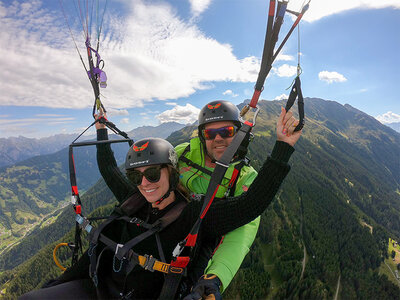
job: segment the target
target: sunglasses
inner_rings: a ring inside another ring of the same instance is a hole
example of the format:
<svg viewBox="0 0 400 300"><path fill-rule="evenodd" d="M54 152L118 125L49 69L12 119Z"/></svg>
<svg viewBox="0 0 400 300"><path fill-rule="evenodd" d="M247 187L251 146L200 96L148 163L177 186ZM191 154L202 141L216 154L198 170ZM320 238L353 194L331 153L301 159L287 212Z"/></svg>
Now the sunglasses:
<svg viewBox="0 0 400 300"><path fill-rule="evenodd" d="M217 134L221 136L223 138L233 137L235 135L236 131L236 127L234 126L228 126L219 128L215 129L203 129L202 132L203 136L206 140L210 140L215 139L215 138Z"/></svg>
<svg viewBox="0 0 400 300"><path fill-rule="evenodd" d="M156 166L147 168L147 169L142 172L137 170L128 170L127 172L127 176L130 181L135 185L141 185L143 177L144 176L149 182L154 183L158 182L160 180L161 174L161 169L165 168L166 166L167 165L162 165L160 166Z"/></svg>

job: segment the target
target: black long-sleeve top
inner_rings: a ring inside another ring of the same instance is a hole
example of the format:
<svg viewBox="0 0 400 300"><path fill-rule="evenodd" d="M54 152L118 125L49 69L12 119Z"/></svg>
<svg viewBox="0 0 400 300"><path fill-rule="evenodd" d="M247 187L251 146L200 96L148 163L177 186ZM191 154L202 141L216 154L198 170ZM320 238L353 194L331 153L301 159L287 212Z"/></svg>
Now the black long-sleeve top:
<svg viewBox="0 0 400 300"><path fill-rule="evenodd" d="M289 144L277 141L271 155L266 161L248 191L239 196L221 200L215 199L203 221L198 238L198 243L202 243L209 239L214 240L218 237L246 224L261 214L273 199L280 185L290 169L287 162L294 150ZM113 153L109 144L97 145L98 150L97 157L100 171L107 184L114 194L119 202L123 202L133 194L138 192L119 169L114 158ZM176 245L185 238L198 218L202 207L202 201L193 201L188 203L176 221L160 232L160 239L167 262L172 260L172 252ZM127 291L133 290L133 298L157 298L163 285L164 277L162 273L158 272L153 273L145 270L137 265L125 280ZM122 221L116 221L105 228L103 233L121 245L146 230L141 227ZM152 223L162 216L180 201L187 201L177 193L176 201L172 203L162 210L152 209L150 205L146 205L136 212L134 216ZM89 261L86 253L78 262L59 279L63 281L69 281L74 279L87 277ZM112 270L113 254L110 250L107 255L103 255L100 276L111 274L113 284L121 289L124 279ZM160 259L155 237L153 236L136 245L133 249L138 254L148 254ZM107 139L107 130L98 130L98 139Z"/></svg>

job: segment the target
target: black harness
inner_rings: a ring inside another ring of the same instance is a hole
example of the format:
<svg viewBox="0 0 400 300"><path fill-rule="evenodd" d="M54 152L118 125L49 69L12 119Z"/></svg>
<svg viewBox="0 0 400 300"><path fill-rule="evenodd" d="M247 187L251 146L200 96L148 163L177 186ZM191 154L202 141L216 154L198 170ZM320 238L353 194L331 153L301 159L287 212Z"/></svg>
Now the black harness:
<svg viewBox="0 0 400 300"><path fill-rule="evenodd" d="M101 282L98 277L99 265L103 254L106 250L110 250L114 252L113 261L113 271L127 277L136 265L138 265L151 272L158 271L166 274L166 279L171 276L175 278L174 274L184 274L186 270L181 267L166 263L165 256L163 252L159 233L175 221L180 215L188 203L181 201L177 203L162 217L152 224L150 224L138 218L127 216L135 213L144 206L146 202L139 192L126 200L121 206L116 208L114 213L104 222L96 228L90 225L90 222L85 218L78 222L81 228L89 232L88 238L90 243L88 251L90 262L89 273L97 289L98 293L102 294ZM124 221L128 223L143 227L146 231L123 244L119 244L103 234L103 230L114 221ZM155 235L158 250L161 261L151 255L141 255L131 250L134 246L153 235ZM100 242L106 246L98 253L97 248ZM125 295L121 294L122 298L127 298L131 291L128 291Z"/></svg>

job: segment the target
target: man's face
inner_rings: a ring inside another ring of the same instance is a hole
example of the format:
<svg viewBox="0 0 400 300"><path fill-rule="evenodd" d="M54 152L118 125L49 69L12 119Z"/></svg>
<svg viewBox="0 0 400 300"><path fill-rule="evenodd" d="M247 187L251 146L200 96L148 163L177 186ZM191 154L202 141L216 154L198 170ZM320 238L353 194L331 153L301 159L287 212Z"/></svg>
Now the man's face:
<svg viewBox="0 0 400 300"><path fill-rule="evenodd" d="M208 153L211 157L212 158L218 161L226 149L230 144L232 141L233 137L228 137L224 138L217 134L214 139L207 139L205 140L206 148ZM204 129L218 129L224 127L231 126L235 126L233 122L231 121L219 121L221 122L216 122L210 123L205 125Z"/></svg>

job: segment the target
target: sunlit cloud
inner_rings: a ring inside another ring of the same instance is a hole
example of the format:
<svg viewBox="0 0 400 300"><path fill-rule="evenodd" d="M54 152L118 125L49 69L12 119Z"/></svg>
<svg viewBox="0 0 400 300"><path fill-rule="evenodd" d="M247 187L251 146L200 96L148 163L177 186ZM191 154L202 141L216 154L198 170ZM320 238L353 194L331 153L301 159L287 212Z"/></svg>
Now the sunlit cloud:
<svg viewBox="0 0 400 300"><path fill-rule="evenodd" d="M239 58L234 55L231 45L223 44L208 36L198 28L197 23L182 20L170 4L162 2L126 1L126 15L122 17L108 13L104 23L104 37L100 45L99 53L106 63L104 69L108 77L108 87L101 90L102 98L105 107L124 108L141 107L150 102L188 97L197 91L212 88L214 82L254 82L257 78L260 62L258 58L252 56ZM3 78L0 82L0 101L3 105L55 107L60 108L81 108L92 107L94 100L92 88L75 49L63 17L60 11L51 11L43 7L39 1L26 2L22 3L15 1L7 5L0 2L0 25L2 29L0 33L0 62ZM72 26L72 30L83 57L85 53L83 35ZM200 13L209 7L210 1L192 1L193 9ZM63 0L64 4L72 6L72 13L66 8L68 17L74 18L75 12L71 3Z"/></svg>
<svg viewBox="0 0 400 300"><path fill-rule="evenodd" d="M296 75L297 73L297 67L295 66L291 66L287 64L285 64L276 68L273 68L274 73L278 75L280 77L291 77Z"/></svg>
<svg viewBox="0 0 400 300"><path fill-rule="evenodd" d="M211 0L189 0L191 9L191 11L194 17L196 17L198 16L206 10L209 6L211 2Z"/></svg>
<svg viewBox="0 0 400 300"><path fill-rule="evenodd" d="M190 104L185 104L187 105L183 106L178 105L171 109L172 110L167 110L156 116L156 117L161 123L168 122L176 122L184 124L192 123L198 119L198 114L199 116L200 109Z"/></svg>
<svg viewBox="0 0 400 300"><path fill-rule="evenodd" d="M108 117L121 116L125 116L129 115L129 112L125 109L121 109L107 108L107 115Z"/></svg>
<svg viewBox="0 0 400 300"><path fill-rule="evenodd" d="M330 84L334 82L344 82L348 80L341 74L337 72L333 71L334 72L326 71L322 71L318 74L318 78L322 81L328 82Z"/></svg>
<svg viewBox="0 0 400 300"><path fill-rule="evenodd" d="M239 94L235 94L232 90L229 89L227 90L221 94L226 95L233 97L237 97L238 95Z"/></svg>
<svg viewBox="0 0 400 300"><path fill-rule="evenodd" d="M342 12L354 9L359 9L366 10L370 9L395 8L400 9L400 1L396 0L382 0L378 1L374 0L339 0L331 1L317 0L313 0L310 4L308 11L303 15L305 16L301 19L310 22L315 21L327 16L342 13ZM288 6L288 8L299 12L305 0L290 0Z"/></svg>
<svg viewBox="0 0 400 300"><path fill-rule="evenodd" d="M274 98L274 100L284 100L288 99L289 96L286 94L282 94Z"/></svg>
<svg viewBox="0 0 400 300"><path fill-rule="evenodd" d="M381 115L376 116L375 118L383 124L397 123L398 121L400 124L400 115L392 112L393 111L388 111L388 112Z"/></svg>
<svg viewBox="0 0 400 300"><path fill-rule="evenodd" d="M120 122L122 124L129 124L130 122L129 118L122 118Z"/></svg>

